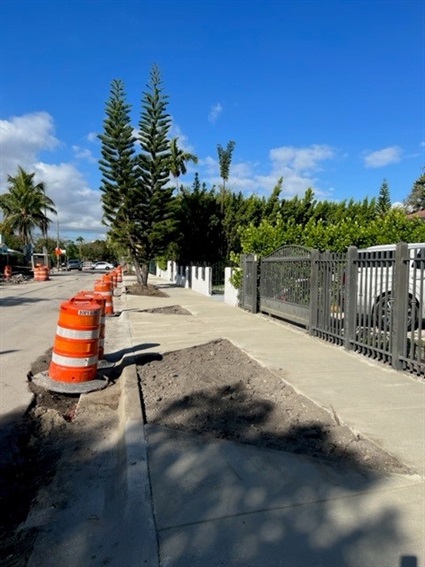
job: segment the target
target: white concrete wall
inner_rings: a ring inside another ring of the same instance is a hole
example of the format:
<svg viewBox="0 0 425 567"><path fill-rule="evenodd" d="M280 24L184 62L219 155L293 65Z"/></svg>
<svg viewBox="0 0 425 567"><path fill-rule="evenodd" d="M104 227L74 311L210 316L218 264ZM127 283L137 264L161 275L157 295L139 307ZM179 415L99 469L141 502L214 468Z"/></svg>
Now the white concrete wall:
<svg viewBox="0 0 425 567"><path fill-rule="evenodd" d="M176 266L175 262L169 261L167 261L167 267L165 270L161 270L157 264L157 271L156 275L162 279L166 280L167 281L173 281L174 279L174 274L176 270Z"/></svg>
<svg viewBox="0 0 425 567"><path fill-rule="evenodd" d="M224 302L229 305L236 307L238 307L239 303L239 299L238 298L239 294L239 290L232 285L230 281L230 278L234 272L234 268L226 267L225 270L225 281L224 298Z"/></svg>
<svg viewBox="0 0 425 567"><path fill-rule="evenodd" d="M175 262L167 261L167 270L160 270L157 265L157 276L167 281L173 282L175 285L192 289L197 292L208 296L212 295L212 267L178 266ZM225 268L225 283L224 302L237 308L238 304L238 296L239 290L233 287L229 280L233 272L234 268Z"/></svg>
<svg viewBox="0 0 425 567"><path fill-rule="evenodd" d="M187 266L176 266L175 274L174 279L174 283L178 286L188 288L190 287L190 268Z"/></svg>
<svg viewBox="0 0 425 567"><path fill-rule="evenodd" d="M157 265L156 276L162 279L167 279L167 270L161 270L159 267L159 265Z"/></svg>
<svg viewBox="0 0 425 567"><path fill-rule="evenodd" d="M204 267L206 268L192 266L191 271L191 283L192 281L191 289L195 291L204 295L211 296L212 294L212 267Z"/></svg>

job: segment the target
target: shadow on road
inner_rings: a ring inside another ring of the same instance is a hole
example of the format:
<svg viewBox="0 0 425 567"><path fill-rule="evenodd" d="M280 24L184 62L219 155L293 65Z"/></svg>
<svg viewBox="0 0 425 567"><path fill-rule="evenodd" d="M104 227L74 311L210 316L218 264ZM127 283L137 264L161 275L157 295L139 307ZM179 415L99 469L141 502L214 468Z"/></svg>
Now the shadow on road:
<svg viewBox="0 0 425 567"><path fill-rule="evenodd" d="M0 306L5 307L10 307L18 305L27 304L32 304L42 302L50 301L50 298L32 298L26 297L20 296L22 297L12 297L0 299Z"/></svg>

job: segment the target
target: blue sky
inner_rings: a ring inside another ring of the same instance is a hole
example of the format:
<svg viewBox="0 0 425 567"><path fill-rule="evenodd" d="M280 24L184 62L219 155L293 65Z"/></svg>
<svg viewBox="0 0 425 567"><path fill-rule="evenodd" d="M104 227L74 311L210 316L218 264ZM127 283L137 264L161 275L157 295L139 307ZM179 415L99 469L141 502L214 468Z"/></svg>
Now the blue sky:
<svg viewBox="0 0 425 567"><path fill-rule="evenodd" d="M425 3L421 0L126 0L0 0L0 192L6 190L6 175L15 173L18 165L36 173L57 205L61 235L91 239L105 234L99 197L100 176L97 163L100 149L96 134L101 132L111 81L117 77L124 82L135 128L139 119L140 103L153 62L159 65L173 123L171 135L178 136L180 145L198 155L197 172L208 185L220 183L216 144L226 145L231 138L236 142L228 185L232 190L268 196L280 175L284 177L283 196L301 195L311 186L319 199L339 200L377 196L384 177L388 181L393 202L403 201L425 166ZM192 184L194 167L181 182Z"/></svg>

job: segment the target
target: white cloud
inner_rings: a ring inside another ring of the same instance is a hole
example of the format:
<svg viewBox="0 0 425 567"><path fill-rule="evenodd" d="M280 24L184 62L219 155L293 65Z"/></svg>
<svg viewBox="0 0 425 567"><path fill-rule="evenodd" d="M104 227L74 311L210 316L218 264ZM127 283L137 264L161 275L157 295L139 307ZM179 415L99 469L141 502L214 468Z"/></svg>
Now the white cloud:
<svg viewBox="0 0 425 567"><path fill-rule="evenodd" d="M74 145L72 147L73 153L74 151L75 158L88 161L90 163L95 163L98 161L94 157L89 149L81 148L80 146Z"/></svg>
<svg viewBox="0 0 425 567"><path fill-rule="evenodd" d="M323 189L318 186L318 179L315 173L322 170L322 162L336 158L335 150L328 145L315 145L303 147L284 146L270 150L269 155L271 164L267 173L261 174L257 173L258 163L244 162L231 163L229 179L226 186L234 190L246 193L253 193L269 195L280 177L283 177L282 196L290 197L303 194L309 187L313 187L316 196L320 198L328 197L333 190L329 188ZM212 185L220 186L222 182L219 173L219 161L209 156L200 160L199 165L202 170L202 178Z"/></svg>
<svg viewBox="0 0 425 567"><path fill-rule="evenodd" d="M270 157L272 161L274 169L278 169L291 170L300 173L304 172L306 173L320 169L319 164L322 161L334 158L334 152L332 148L326 145L311 145L313 146L299 148L291 146L285 146L270 150Z"/></svg>
<svg viewBox="0 0 425 567"><path fill-rule="evenodd" d="M52 150L58 147L60 143L54 135L54 127L53 118L46 112L38 112L12 118L8 120L0 120L0 153L2 157L0 161L0 182L4 183L9 175L14 175L19 165L24 168L31 168L33 164L37 159L39 153L44 150Z"/></svg>
<svg viewBox="0 0 425 567"><path fill-rule="evenodd" d="M363 154L364 163L365 167L370 168L376 168L383 167L390 164L400 162L402 154L402 149L397 146L391 146L386 148L368 153Z"/></svg>
<svg viewBox="0 0 425 567"><path fill-rule="evenodd" d="M217 103L211 107L208 117L208 121L214 124L222 112L223 110L223 106L219 102Z"/></svg>
<svg viewBox="0 0 425 567"><path fill-rule="evenodd" d="M169 133L169 138L178 138L178 147L185 152L189 152L190 153L195 154L195 150L193 146L189 142L188 136L184 134L179 126L173 120L171 126Z"/></svg>
<svg viewBox="0 0 425 567"><path fill-rule="evenodd" d="M105 227L101 223L102 214L99 191L90 188L81 173L72 164L64 163L53 165L40 162L34 165L37 179L44 181L49 195L55 203L61 232L65 231L96 232L104 231ZM56 216L51 218L56 222Z"/></svg>
<svg viewBox="0 0 425 567"><path fill-rule="evenodd" d="M200 159L198 163L200 167L204 168L204 171L207 176L217 175L219 171L219 168L218 161L213 158L209 156L205 157L207 158Z"/></svg>
<svg viewBox="0 0 425 567"><path fill-rule="evenodd" d="M310 187L314 188L316 196L321 197L329 196L330 189L321 189L318 185L318 177L314 174L323 169L322 162L335 159L335 151L332 147L322 144L315 144L305 147L284 146L270 150L269 154L272 164L272 171L266 176L258 176L259 182L270 191L275 185L278 178L283 177L283 186L282 195L291 197L295 195L301 195Z"/></svg>
<svg viewBox="0 0 425 567"><path fill-rule="evenodd" d="M87 134L86 139L90 142L98 142L98 133L94 132L91 132Z"/></svg>
<svg viewBox="0 0 425 567"><path fill-rule="evenodd" d="M59 149L62 145L54 135L54 120L47 112L37 112L0 121L0 152L2 156L0 163L0 180L3 189L7 190L6 181L8 175L14 175L19 164L29 172L35 172L36 181L43 181L46 185L46 193L54 200L59 217L52 216L52 230L58 218L61 232L73 231L81 233L94 231L99 237L106 229L101 223L102 212L99 191L90 188L82 173L71 163L48 164L40 161L39 156L42 151ZM90 152L77 146L71 146L77 157L86 159L93 160Z"/></svg>

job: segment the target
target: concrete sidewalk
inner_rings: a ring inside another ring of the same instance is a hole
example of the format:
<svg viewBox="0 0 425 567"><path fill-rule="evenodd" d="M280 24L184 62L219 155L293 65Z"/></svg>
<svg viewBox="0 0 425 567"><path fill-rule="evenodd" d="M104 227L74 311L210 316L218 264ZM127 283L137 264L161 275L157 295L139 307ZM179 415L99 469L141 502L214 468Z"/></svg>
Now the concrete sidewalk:
<svg viewBox="0 0 425 567"><path fill-rule="evenodd" d="M230 341L298 390L324 408L334 409L341 421L370 439L414 470L411 476L343 473L307 457L277 451L265 450L226 441L206 441L198 436L154 426L145 427L153 505L159 550L158 563L163 567L233 566L272 567L425 567L425 383L402 373L398 373L314 338L297 329L258 315L253 315L185 289L174 287L152 277L151 282L163 286L168 298L128 295L122 300L123 320L128 321L134 351L163 353L222 338ZM179 305L192 313L192 317L143 313L139 309Z"/></svg>

